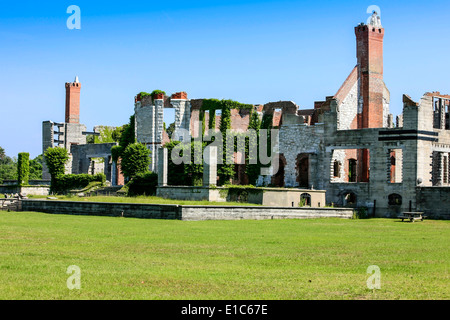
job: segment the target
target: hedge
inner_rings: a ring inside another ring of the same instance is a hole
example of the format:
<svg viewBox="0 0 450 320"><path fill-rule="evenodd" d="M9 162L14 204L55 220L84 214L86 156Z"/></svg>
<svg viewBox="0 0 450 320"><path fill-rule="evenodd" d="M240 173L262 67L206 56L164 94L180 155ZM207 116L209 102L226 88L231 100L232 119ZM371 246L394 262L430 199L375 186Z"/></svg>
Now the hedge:
<svg viewBox="0 0 450 320"><path fill-rule="evenodd" d="M144 173L139 173L127 184L128 190L128 196L145 195L156 195L156 188L158 184L158 177L156 173L150 172Z"/></svg>
<svg viewBox="0 0 450 320"><path fill-rule="evenodd" d="M99 173L94 175L84 174L73 174L59 175L55 180L55 186L51 185L54 192L65 192L69 190L76 189L80 189L84 188L92 182L101 182L102 186L106 181L106 177L103 173Z"/></svg>

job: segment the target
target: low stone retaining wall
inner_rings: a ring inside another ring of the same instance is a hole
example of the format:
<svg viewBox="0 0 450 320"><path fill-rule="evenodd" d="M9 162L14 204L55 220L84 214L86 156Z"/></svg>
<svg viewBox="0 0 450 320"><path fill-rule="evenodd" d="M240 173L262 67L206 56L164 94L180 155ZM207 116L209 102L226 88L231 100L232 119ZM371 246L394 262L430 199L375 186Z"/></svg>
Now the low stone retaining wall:
<svg viewBox="0 0 450 320"><path fill-rule="evenodd" d="M275 207L253 206L255 207L219 206L210 206L206 207L202 206L182 206L182 220L230 220L251 219L255 220L270 219L297 219L320 218L343 218L350 219L353 215L353 209L331 208L301 208Z"/></svg>
<svg viewBox="0 0 450 320"><path fill-rule="evenodd" d="M203 200L219 202L224 202L227 200L220 196L220 188L197 187L187 186L164 186L162 187L157 187L156 195L163 198L181 200L188 200L201 201Z"/></svg>
<svg viewBox="0 0 450 320"><path fill-rule="evenodd" d="M20 187L15 185L0 185L0 193L5 194L18 194L20 193L28 195L48 195L49 193L50 187L45 185L40 186L36 185L32 186L32 185Z"/></svg>
<svg viewBox="0 0 450 320"><path fill-rule="evenodd" d="M326 205L325 190L300 189L296 188L260 188L249 187L239 188L217 187L205 187L201 186L197 187L187 186L158 186L156 195L163 198L181 200L195 200L199 201L204 200L218 202L227 202L225 201L239 202L239 198L245 197L245 202L267 206L282 207L298 207L303 194L309 197L310 206L316 208L323 207Z"/></svg>
<svg viewBox="0 0 450 320"><path fill-rule="evenodd" d="M149 204L127 203L118 203L70 201L50 200L36 200L28 199L26 200L22 200L22 211L33 211L57 214L91 215L96 216L130 217L154 219L181 219L180 205Z"/></svg>
<svg viewBox="0 0 450 320"><path fill-rule="evenodd" d="M57 214L65 214L125 217L156 219L201 220L228 220L251 219L287 219L292 218L296 219L315 218L352 218L353 213L352 209L336 208L298 208L251 206L200 206L178 205L150 204L120 203L89 202L73 201L45 200L36 200L28 199L22 201L22 211L33 211Z"/></svg>

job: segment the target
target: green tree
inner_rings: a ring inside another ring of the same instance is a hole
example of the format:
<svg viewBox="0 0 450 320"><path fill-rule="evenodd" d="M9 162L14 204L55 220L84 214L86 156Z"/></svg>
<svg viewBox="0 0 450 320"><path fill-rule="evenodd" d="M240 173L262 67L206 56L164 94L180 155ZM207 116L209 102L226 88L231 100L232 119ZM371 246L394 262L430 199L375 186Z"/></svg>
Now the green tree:
<svg viewBox="0 0 450 320"><path fill-rule="evenodd" d="M94 142L97 143L107 143L118 142L118 141L114 139L113 134L115 130L115 128L114 127L104 126L99 126L98 130L100 135L98 136L94 136Z"/></svg>
<svg viewBox="0 0 450 320"><path fill-rule="evenodd" d="M128 181L133 178L136 174L141 173L145 173L149 171L150 160L149 156L150 152L143 144L139 143L134 143L127 146L122 154L121 169Z"/></svg>
<svg viewBox="0 0 450 320"><path fill-rule="evenodd" d="M125 125L122 126L118 127L117 127L113 130L112 135L111 133L112 138L115 142L119 142L122 134L124 130Z"/></svg>
<svg viewBox="0 0 450 320"><path fill-rule="evenodd" d="M119 145L115 146L111 149L112 157L113 161L118 162L122 156L125 150L128 145L136 143L135 130L135 115L131 115L129 123L122 126L122 129L115 131L114 135L117 140L118 138Z"/></svg>
<svg viewBox="0 0 450 320"><path fill-rule="evenodd" d="M32 180L41 180L42 178L43 157L43 155L42 154L40 155L39 155L35 158L31 160L30 161L30 170L29 179Z"/></svg>
<svg viewBox="0 0 450 320"><path fill-rule="evenodd" d="M65 173L65 165L69 158L68 152L65 148L57 147L52 147L54 148L49 148L45 151L44 156L45 162L51 176L51 187L52 191L57 189L57 178Z"/></svg>
<svg viewBox="0 0 450 320"><path fill-rule="evenodd" d="M0 183L4 183L4 180L16 180L17 178L17 161L7 156L6 156L4 160L0 162Z"/></svg>
<svg viewBox="0 0 450 320"><path fill-rule="evenodd" d="M29 178L30 165L29 164L29 153L23 152L18 154L17 172L18 178L18 184L19 186L26 185L28 184Z"/></svg>
<svg viewBox="0 0 450 320"><path fill-rule="evenodd" d="M12 158L6 155L6 152L4 148L0 147L0 183L3 183L4 180L16 180L17 178L17 161L16 157Z"/></svg>
<svg viewBox="0 0 450 320"><path fill-rule="evenodd" d="M217 171L219 178L219 184L222 185L230 182L231 178L235 175L234 168L234 164L230 164L233 154L233 150L228 150L227 145L227 140L230 139L236 140L235 139L234 135L227 135L227 130L231 129L231 113L230 106L227 105L227 100L222 101L223 105L222 110L220 126L219 127L222 134L225 152L223 152L223 164L219 164ZM234 147L234 140L233 145Z"/></svg>
<svg viewBox="0 0 450 320"><path fill-rule="evenodd" d="M3 161L5 159L6 155L4 148L0 147L0 161Z"/></svg>
<svg viewBox="0 0 450 320"><path fill-rule="evenodd" d="M175 122L173 122L173 124L172 122L166 130L166 134L167 133L170 139L172 139L172 136L175 130Z"/></svg>

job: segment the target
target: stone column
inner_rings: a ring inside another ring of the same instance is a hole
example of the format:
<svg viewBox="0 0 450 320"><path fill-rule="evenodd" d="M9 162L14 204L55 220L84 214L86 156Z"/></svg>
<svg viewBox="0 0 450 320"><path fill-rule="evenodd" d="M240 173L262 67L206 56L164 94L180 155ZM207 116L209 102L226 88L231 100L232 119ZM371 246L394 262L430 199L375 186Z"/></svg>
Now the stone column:
<svg viewBox="0 0 450 320"><path fill-rule="evenodd" d="M158 166L158 186L167 186L168 176L168 149L162 147L158 149L158 159L159 157Z"/></svg>
<svg viewBox="0 0 450 320"><path fill-rule="evenodd" d="M209 146L205 148L204 154L203 177L203 185L204 187L215 186L217 185L217 146Z"/></svg>
<svg viewBox="0 0 450 320"><path fill-rule="evenodd" d="M189 101L182 99L175 99L171 98L171 103L175 110L175 126L174 135L173 139L179 141L188 141L190 134L190 119L191 109Z"/></svg>
<svg viewBox="0 0 450 320"><path fill-rule="evenodd" d="M439 103L440 117L440 129L445 129L446 120L445 105L445 101L443 99L439 99Z"/></svg>
<svg viewBox="0 0 450 320"><path fill-rule="evenodd" d="M44 121L42 124L42 153L44 154L47 149L53 147L54 145L54 123L51 121ZM43 162L43 175L42 173L43 180L50 180L51 178L50 174L46 165L45 160Z"/></svg>
<svg viewBox="0 0 450 320"><path fill-rule="evenodd" d="M114 161L113 160L111 167L111 186L116 186L117 184L117 163Z"/></svg>
<svg viewBox="0 0 450 320"><path fill-rule="evenodd" d="M109 156L105 156L107 157L103 157L104 161L104 173L106 177L106 180L111 182L111 169L109 165Z"/></svg>

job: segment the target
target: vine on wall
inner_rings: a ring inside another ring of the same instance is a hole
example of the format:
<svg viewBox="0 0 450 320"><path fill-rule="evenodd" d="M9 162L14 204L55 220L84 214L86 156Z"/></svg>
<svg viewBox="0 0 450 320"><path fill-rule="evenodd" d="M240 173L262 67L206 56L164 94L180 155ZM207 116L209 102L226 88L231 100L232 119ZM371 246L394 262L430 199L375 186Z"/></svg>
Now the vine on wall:
<svg viewBox="0 0 450 320"><path fill-rule="evenodd" d="M27 185L29 181L29 172L30 168L29 163L29 153L23 152L18 154L18 160L17 164L18 166L17 170L18 174L18 185L20 186Z"/></svg>

